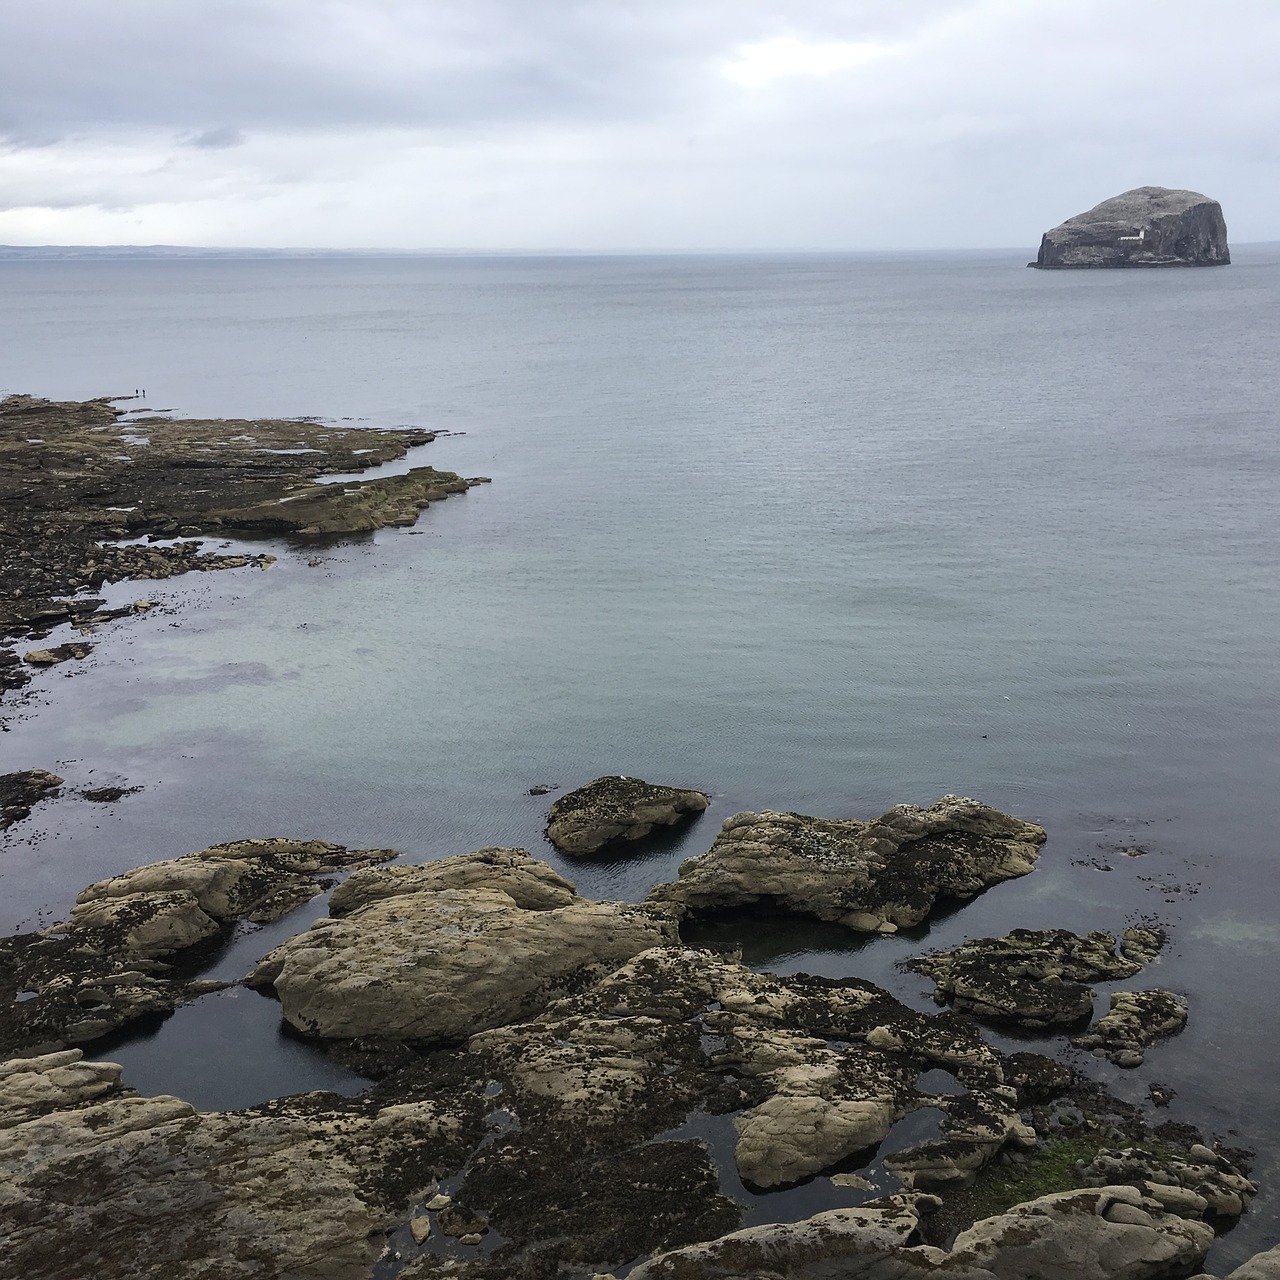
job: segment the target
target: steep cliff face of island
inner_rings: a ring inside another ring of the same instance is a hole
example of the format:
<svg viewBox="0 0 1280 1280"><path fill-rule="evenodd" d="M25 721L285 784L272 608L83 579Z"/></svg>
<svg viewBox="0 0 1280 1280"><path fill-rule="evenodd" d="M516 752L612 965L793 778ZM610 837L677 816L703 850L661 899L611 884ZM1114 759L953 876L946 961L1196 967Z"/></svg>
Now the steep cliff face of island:
<svg viewBox="0 0 1280 1280"><path fill-rule="evenodd" d="M1083 268L1223 265L1230 262L1225 221L1219 203L1197 192L1149 186L1126 191L1044 233L1036 261L1027 265L1039 268Z"/></svg>

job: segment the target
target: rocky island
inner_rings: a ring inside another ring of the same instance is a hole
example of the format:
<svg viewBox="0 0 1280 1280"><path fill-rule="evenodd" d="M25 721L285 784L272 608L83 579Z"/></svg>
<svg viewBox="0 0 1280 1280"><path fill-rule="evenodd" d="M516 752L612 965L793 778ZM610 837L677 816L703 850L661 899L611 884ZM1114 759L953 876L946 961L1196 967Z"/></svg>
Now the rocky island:
<svg viewBox="0 0 1280 1280"><path fill-rule="evenodd" d="M1036 259L1027 266L1044 269L1191 266L1225 265L1230 262L1225 223L1220 203L1196 192L1147 185L1119 194L1045 232Z"/></svg>

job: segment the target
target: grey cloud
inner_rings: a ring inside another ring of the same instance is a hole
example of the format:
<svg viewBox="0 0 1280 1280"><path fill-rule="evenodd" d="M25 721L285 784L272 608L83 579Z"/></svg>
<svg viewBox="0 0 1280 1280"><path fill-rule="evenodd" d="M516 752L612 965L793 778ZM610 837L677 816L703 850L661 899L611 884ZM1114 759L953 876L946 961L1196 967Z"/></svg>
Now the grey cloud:
<svg viewBox="0 0 1280 1280"><path fill-rule="evenodd" d="M246 140L245 134L236 127L230 125L203 131L183 139L184 145L205 150L221 150L243 145Z"/></svg>
<svg viewBox="0 0 1280 1280"><path fill-rule="evenodd" d="M656 247L985 245L1033 242L1043 228L1123 188L1148 182L1203 189L1223 200L1235 236L1274 236L1280 179L1274 165L1280 106L1274 71L1280 40L1280 7L1272 0L1232 0L1232 23L1204 23L1200 0L1035 0L789 0L231 0L44 0L0 6L0 47L19 50L0 81L0 135L8 134L4 198L26 206L113 202L162 211L199 203L203 236L229 227L248 244L284 235L311 243L650 246ZM718 74L739 46L776 40L874 42L889 50L844 72L741 85ZM14 149L65 137L47 158Z"/></svg>
<svg viewBox="0 0 1280 1280"><path fill-rule="evenodd" d="M234 117L249 129L323 128L327 126L448 126L623 116L678 105L707 59L724 54L732 44L800 29L845 38L892 37L905 30L904 5L878 2L833 5L805 0L786 6L742 0L708 0L696 5L660 0L641 6L556 0L440 0L426 5L406 0L339 0L320 6L312 0L205 0L197 6L162 0L42 0L39 5L10 5L0 12L0 47L24 51L0 82L0 114L24 125L90 132L122 127L205 128L209 119ZM910 5L912 25L953 8L941 0Z"/></svg>

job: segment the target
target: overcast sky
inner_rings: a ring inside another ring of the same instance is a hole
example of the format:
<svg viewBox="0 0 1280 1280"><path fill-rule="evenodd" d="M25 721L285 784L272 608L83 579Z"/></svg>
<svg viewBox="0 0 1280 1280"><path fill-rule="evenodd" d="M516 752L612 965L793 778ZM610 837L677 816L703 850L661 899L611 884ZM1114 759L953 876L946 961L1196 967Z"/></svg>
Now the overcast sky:
<svg viewBox="0 0 1280 1280"><path fill-rule="evenodd" d="M0 243L449 248L688 249L1036 246L1043 229L1123 189L1144 184L1190 187L1221 200L1233 241L1280 239L1280 0L774 0L0 0Z"/></svg>

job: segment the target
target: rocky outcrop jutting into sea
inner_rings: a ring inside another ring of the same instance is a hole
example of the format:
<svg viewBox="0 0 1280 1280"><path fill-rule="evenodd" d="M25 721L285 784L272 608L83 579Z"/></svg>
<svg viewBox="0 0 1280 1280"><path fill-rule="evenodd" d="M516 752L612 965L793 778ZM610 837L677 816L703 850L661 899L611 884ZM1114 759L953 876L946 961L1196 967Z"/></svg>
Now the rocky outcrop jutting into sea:
<svg viewBox="0 0 1280 1280"><path fill-rule="evenodd" d="M771 811L739 813L726 819L710 852L682 863L677 882L655 886L650 900L676 904L682 912L695 915L762 905L838 923L859 931L890 933L922 922L939 896L967 899L993 884L1031 872L1046 836L1043 828L1004 814L970 798L947 795L927 809L899 804L875 820L829 819Z"/></svg>
<svg viewBox="0 0 1280 1280"><path fill-rule="evenodd" d="M321 483L321 477L359 473L404 457L411 448L432 442L438 433L413 429L378 430L302 420L187 420L156 413L129 418L107 399L64 403L15 394L0 399L0 642L12 637L41 640L54 627L73 621L83 633L100 623L150 608L149 601L107 610L104 600L84 595L124 579L161 579L195 570L270 566L275 557L266 553L224 554L208 549L201 538L240 535L336 536L413 524L428 506L485 481L425 467L341 483ZM0 691L22 687L34 669L85 656L93 646L77 641L27 653L25 661L0 643Z"/></svg>
<svg viewBox="0 0 1280 1280"><path fill-rule="evenodd" d="M1220 203L1196 192L1147 185L1119 194L1045 232L1035 261L1027 265L1039 268L1092 268L1224 265L1230 262L1225 223Z"/></svg>

